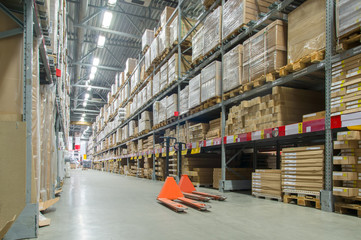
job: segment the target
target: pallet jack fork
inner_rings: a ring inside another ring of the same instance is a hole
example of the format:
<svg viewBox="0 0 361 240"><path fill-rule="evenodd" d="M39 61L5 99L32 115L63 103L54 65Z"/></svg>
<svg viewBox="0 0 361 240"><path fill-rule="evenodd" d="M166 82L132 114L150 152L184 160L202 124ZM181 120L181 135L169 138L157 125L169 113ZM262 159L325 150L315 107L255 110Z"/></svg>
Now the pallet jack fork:
<svg viewBox="0 0 361 240"><path fill-rule="evenodd" d="M185 197L192 199L204 201L202 199L206 198L209 202L209 199L220 200L218 201L223 201L227 198L225 196L208 194L209 193L198 192L194 186L193 185L188 176L189 175L182 175L180 180L179 183L179 187L180 189L183 193Z"/></svg>
<svg viewBox="0 0 361 240"><path fill-rule="evenodd" d="M185 204L200 210L206 210L210 208L210 206L196 201L185 198L176 182L173 177L167 177L162 189L157 198L158 201L177 212L184 212L188 208L182 204Z"/></svg>

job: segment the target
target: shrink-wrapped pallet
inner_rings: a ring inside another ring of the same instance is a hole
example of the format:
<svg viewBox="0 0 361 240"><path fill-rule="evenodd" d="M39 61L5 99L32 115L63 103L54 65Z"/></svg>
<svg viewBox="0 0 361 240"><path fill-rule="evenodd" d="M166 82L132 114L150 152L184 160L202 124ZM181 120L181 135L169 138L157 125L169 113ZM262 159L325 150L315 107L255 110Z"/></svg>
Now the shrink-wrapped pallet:
<svg viewBox="0 0 361 240"><path fill-rule="evenodd" d="M191 109L200 105L201 101L201 74L199 74L193 78L189 81L189 109Z"/></svg>
<svg viewBox="0 0 361 240"><path fill-rule="evenodd" d="M223 79L223 91L226 92L238 87L242 84L243 54L243 45L239 45L234 48L225 54L223 59L224 63L223 64L224 68Z"/></svg>
<svg viewBox="0 0 361 240"><path fill-rule="evenodd" d="M166 97L161 100L160 101L160 105L159 120L161 122L166 120L167 118L167 97Z"/></svg>
<svg viewBox="0 0 361 240"><path fill-rule="evenodd" d="M150 100L153 96L153 80L149 80L146 86L146 90L147 94L146 102Z"/></svg>
<svg viewBox="0 0 361 240"><path fill-rule="evenodd" d="M123 85L125 82L124 72L120 72L118 76L118 78L119 86L123 86Z"/></svg>
<svg viewBox="0 0 361 240"><path fill-rule="evenodd" d="M147 48L149 48L154 38L154 31L149 29L146 29L143 34L142 39L142 51L143 51Z"/></svg>
<svg viewBox="0 0 361 240"><path fill-rule="evenodd" d="M288 63L293 63L305 56L310 54L314 52L325 48L326 40L326 1L322 0L308 0L289 14L288 17Z"/></svg>
<svg viewBox="0 0 361 240"><path fill-rule="evenodd" d="M256 173L252 173L252 195L256 196L260 196L280 199L282 198L281 177L281 170L271 169L256 169Z"/></svg>
<svg viewBox="0 0 361 240"><path fill-rule="evenodd" d="M222 66L220 61L215 61L210 64L204 68L202 69L201 76L201 102L204 102L214 97L221 96L221 70Z"/></svg>
<svg viewBox="0 0 361 240"><path fill-rule="evenodd" d="M189 110L189 85L187 85L184 89L180 91L180 95L179 97L180 99L179 114L180 115L187 113Z"/></svg>
<svg viewBox="0 0 361 240"><path fill-rule="evenodd" d="M156 125L159 123L159 113L160 105L160 101L155 101L153 104L153 124Z"/></svg>
<svg viewBox="0 0 361 240"><path fill-rule="evenodd" d="M168 62L166 62L161 68L160 72L160 76L159 89L161 91L166 88L166 87L168 84Z"/></svg>
<svg viewBox="0 0 361 240"><path fill-rule="evenodd" d="M137 96L137 102L138 100L137 107L138 105L137 109L139 109L143 104L143 92L142 91L144 90L142 90L138 92L136 96Z"/></svg>
<svg viewBox="0 0 361 240"><path fill-rule="evenodd" d="M149 68L150 70L151 64L151 48L148 48L148 49L145 54L144 57L145 71L148 72Z"/></svg>
<svg viewBox="0 0 361 240"><path fill-rule="evenodd" d="M192 38L192 62L194 62L203 56L204 40L204 27L201 27L194 35Z"/></svg>
<svg viewBox="0 0 361 240"><path fill-rule="evenodd" d="M179 61L178 56L180 56L176 53L169 59L168 64L168 83L170 83L170 84L178 80ZM180 77L182 77L190 68L191 56L187 55L182 55L181 60L181 65Z"/></svg>
<svg viewBox="0 0 361 240"><path fill-rule="evenodd" d="M124 141L129 138L129 131L128 124L123 127L122 128L122 141Z"/></svg>
<svg viewBox="0 0 361 240"><path fill-rule="evenodd" d="M204 55L208 54L211 50L215 49L221 42L221 26L222 28L221 19L222 7L220 6L208 15L204 23L204 42L203 55Z"/></svg>
<svg viewBox="0 0 361 240"><path fill-rule="evenodd" d="M128 58L126 62L125 72L126 76L130 76L132 74L136 67L138 62L137 59L129 58Z"/></svg>
<svg viewBox="0 0 361 240"><path fill-rule="evenodd" d="M164 26L166 27L163 27L158 36L159 42L158 41L159 47L159 53L160 55L164 53L167 49L168 51L170 47L170 27L168 26Z"/></svg>
<svg viewBox="0 0 361 240"><path fill-rule="evenodd" d="M167 119L168 119L174 116L174 112L178 111L178 104L177 99L178 95L176 94L172 94L172 95L167 97L167 111L166 116L167 114Z"/></svg>
<svg viewBox="0 0 361 240"><path fill-rule="evenodd" d="M156 59L158 59L159 55L159 37L157 37L159 36L155 37L150 47L150 60L151 64L154 64Z"/></svg>
<svg viewBox="0 0 361 240"><path fill-rule="evenodd" d="M137 110L138 106L137 103L138 105L138 99L136 94L135 97L134 96L133 101L130 105L130 112L133 113Z"/></svg>
<svg viewBox="0 0 361 240"><path fill-rule="evenodd" d="M361 3L360 1L350 0L338 0L337 3L337 33L339 38L349 35L349 34L360 30L361 24L360 18L361 14Z"/></svg>
<svg viewBox="0 0 361 240"><path fill-rule="evenodd" d="M169 7L168 6L166 7L165 8L161 14L160 19L160 21L161 27L165 26L168 20L171 16L175 10L175 8ZM173 17L173 18L177 16L177 15L176 13ZM169 22L170 23L172 20L169 21Z"/></svg>
<svg viewBox="0 0 361 240"><path fill-rule="evenodd" d="M179 21L178 15L172 22L170 26L170 43L171 47L172 45L174 46L178 44L178 34L179 30L178 19ZM185 36L192 28L196 23L196 20L189 18L186 19L182 18L181 23L181 35L180 33L181 41ZM184 41L184 43L189 44L191 43L193 35L194 35L197 30L198 29L199 29L201 25L199 24L197 28L190 34L187 37Z"/></svg>
<svg viewBox="0 0 361 240"><path fill-rule="evenodd" d="M160 89L160 71L159 71L154 75L153 80L153 88L152 95L155 96L159 93Z"/></svg>
<svg viewBox="0 0 361 240"><path fill-rule="evenodd" d="M132 119L129 123L129 135L130 137L135 136L138 132L138 125L137 121L133 120Z"/></svg>
<svg viewBox="0 0 361 240"><path fill-rule="evenodd" d="M243 44L244 48L243 57L243 75L242 79L243 83L249 82L269 73L276 72L280 68L286 64L286 50L287 52L286 43L286 27L284 23L280 20L276 20L264 29L247 40Z"/></svg>

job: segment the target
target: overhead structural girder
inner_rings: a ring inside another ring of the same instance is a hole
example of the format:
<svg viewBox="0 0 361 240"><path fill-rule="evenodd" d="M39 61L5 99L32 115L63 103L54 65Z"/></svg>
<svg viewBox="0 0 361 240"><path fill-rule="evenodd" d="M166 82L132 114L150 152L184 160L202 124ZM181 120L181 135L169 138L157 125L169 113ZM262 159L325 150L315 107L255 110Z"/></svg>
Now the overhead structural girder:
<svg viewBox="0 0 361 240"><path fill-rule="evenodd" d="M141 36L139 36L127 33L114 30L102 28L101 27L97 27L88 25L74 24L74 27L81 28L88 30L96 31L99 32L103 32L112 34L117 35L128 38L133 39L137 41L141 41Z"/></svg>

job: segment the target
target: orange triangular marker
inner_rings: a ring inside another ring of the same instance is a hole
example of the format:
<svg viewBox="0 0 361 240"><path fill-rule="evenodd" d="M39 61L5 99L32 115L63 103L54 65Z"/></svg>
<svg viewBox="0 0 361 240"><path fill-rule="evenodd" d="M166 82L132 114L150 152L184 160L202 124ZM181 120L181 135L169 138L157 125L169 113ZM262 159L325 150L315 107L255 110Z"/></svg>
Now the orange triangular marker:
<svg viewBox="0 0 361 240"><path fill-rule="evenodd" d="M181 191L173 177L167 177L167 178L158 196L158 198L164 198L172 200L174 200L184 196Z"/></svg>
<svg viewBox="0 0 361 240"><path fill-rule="evenodd" d="M182 175L180 180L179 183L179 187L181 191L187 193L191 193L195 191L196 191L196 189L193 185L188 176L189 175Z"/></svg>

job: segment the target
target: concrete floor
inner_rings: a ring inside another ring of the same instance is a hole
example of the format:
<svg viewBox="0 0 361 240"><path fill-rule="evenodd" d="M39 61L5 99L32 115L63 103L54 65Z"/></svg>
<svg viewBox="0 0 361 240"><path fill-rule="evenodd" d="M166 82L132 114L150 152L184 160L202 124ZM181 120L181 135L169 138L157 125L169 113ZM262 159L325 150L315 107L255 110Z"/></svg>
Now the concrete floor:
<svg viewBox="0 0 361 240"><path fill-rule="evenodd" d="M39 239L65 239L69 240L110 239L140 240L147 239L161 240L186 239L250 239L254 240L261 239L290 239L294 240L311 238L319 240L324 239L330 240L335 239L361 239L361 219L356 217L325 212L311 208L297 206L274 201L259 199L243 194L233 192L224 194L229 198L224 202L211 201L212 207L209 212L202 212L189 208L187 213L176 213L156 202L156 198L162 186L162 182L156 182L91 170L85 171L73 170L70 179L66 179L60 201L44 215L51 219L51 226L39 229ZM203 191L217 193L217 191L210 189L202 189Z"/></svg>

